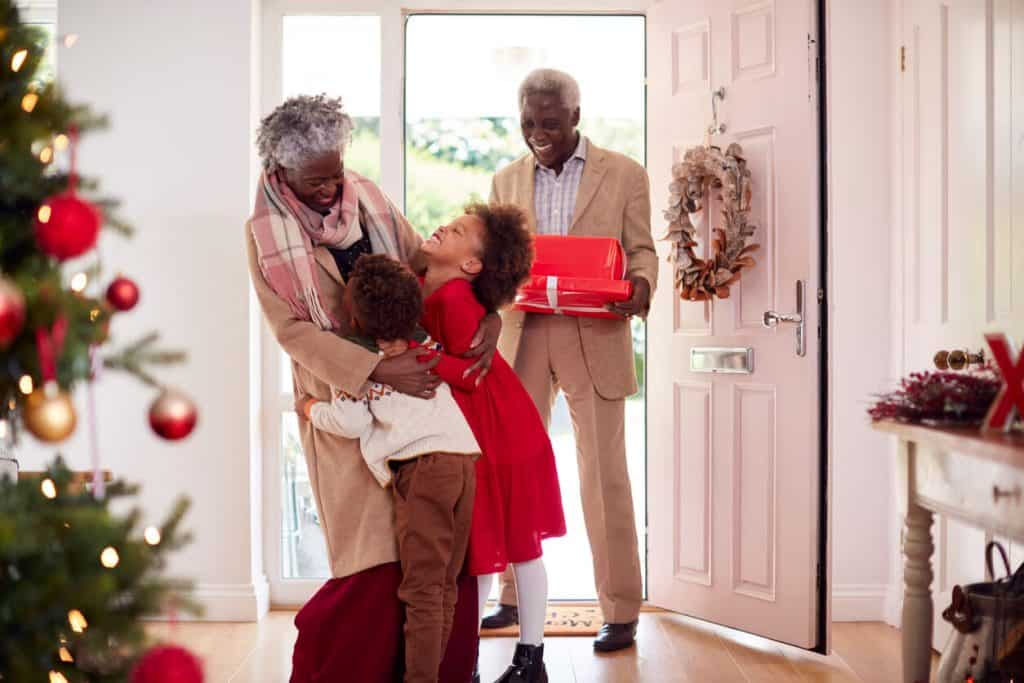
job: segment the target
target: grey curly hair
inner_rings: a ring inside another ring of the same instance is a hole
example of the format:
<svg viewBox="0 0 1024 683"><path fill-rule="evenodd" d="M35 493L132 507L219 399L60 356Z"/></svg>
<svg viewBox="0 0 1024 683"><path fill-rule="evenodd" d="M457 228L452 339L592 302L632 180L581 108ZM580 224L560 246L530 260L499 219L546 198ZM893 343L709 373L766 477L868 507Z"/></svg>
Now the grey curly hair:
<svg viewBox="0 0 1024 683"><path fill-rule="evenodd" d="M295 169L317 156L336 150L342 157L353 130L353 121L343 108L341 98L329 98L325 94L315 95L299 95L286 100L261 121L257 134L257 148L265 171L269 173L282 167Z"/></svg>
<svg viewBox="0 0 1024 683"><path fill-rule="evenodd" d="M540 68L529 73L521 84L518 91L519 107L521 112L528 96L535 94L545 94L557 96L562 104L572 111L580 107L580 90L577 81L569 74L559 70L547 68Z"/></svg>

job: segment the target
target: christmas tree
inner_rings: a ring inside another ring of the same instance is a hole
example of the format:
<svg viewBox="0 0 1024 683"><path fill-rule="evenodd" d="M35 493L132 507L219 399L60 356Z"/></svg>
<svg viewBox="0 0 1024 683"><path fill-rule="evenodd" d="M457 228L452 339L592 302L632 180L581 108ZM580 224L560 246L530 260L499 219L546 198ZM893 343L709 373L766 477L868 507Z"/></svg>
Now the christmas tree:
<svg viewBox="0 0 1024 683"><path fill-rule="evenodd" d="M98 183L78 176L75 154L78 136L104 124L85 107L66 103L46 70L41 69L48 37L40 30L22 23L12 0L0 0L0 682L127 681L134 666L133 682L158 680L149 672L177 670L181 681L199 681L202 675L186 652L163 649L144 656L145 634L139 618L165 610L188 611L194 608L183 596L188 586L161 577L166 555L189 540L178 528L188 504L181 499L161 526L139 530L140 512L114 513L110 504L135 495L136 489L118 481L104 489L102 476L91 490L57 458L43 478L16 480L9 468L22 427L44 443L61 443L79 424L70 395L74 388L93 381L100 366L131 372L145 383L160 387L149 366L182 361L183 354L157 349L155 333L110 352L110 319L136 306L139 288L125 276L104 283L95 247L101 231L107 228L128 237L132 230L116 216L117 203L97 196ZM196 424L195 405L180 393L164 389L150 407L150 426L164 439L178 439L188 435ZM93 451L94 474L100 474L99 455Z"/></svg>
<svg viewBox="0 0 1024 683"><path fill-rule="evenodd" d="M134 373L141 381L157 385L146 366L180 361L183 355L155 349L152 334L118 352L102 353L108 344L111 316L134 307L139 297L137 285L126 277L115 278L106 288L97 288L102 275L94 249L101 229L110 229L128 236L132 229L116 216L117 202L102 198L87 201L80 193L96 194L97 182L77 177L75 150L78 136L105 123L85 107L68 104L40 66L46 50L46 35L37 28L23 24L11 0L0 0L0 274L0 438L17 439L19 424L43 441L60 442L72 433L77 423L69 394L78 383L91 381L98 364ZM180 394L171 393L154 403L150 418L159 435L180 439L195 423L195 407ZM67 268L72 259L79 267Z"/></svg>
<svg viewBox="0 0 1024 683"><path fill-rule="evenodd" d="M111 512L110 504L135 494L137 489L118 481L110 485L101 499L77 483L59 458L43 480L0 481L0 634L0 681L49 681L58 683L126 681L133 667L144 661L145 633L140 618L167 610L195 612L195 607L186 597L189 584L162 578L166 555L190 540L179 528L188 503L180 499L162 525L139 529L139 510L119 515ZM134 677L140 683L153 679Z"/></svg>

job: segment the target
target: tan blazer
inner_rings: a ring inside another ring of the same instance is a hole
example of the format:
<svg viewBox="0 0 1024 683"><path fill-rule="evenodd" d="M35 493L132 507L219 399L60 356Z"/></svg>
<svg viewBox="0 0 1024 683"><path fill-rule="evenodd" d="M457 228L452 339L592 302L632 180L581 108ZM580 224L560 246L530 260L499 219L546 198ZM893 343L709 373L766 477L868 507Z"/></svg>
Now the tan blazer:
<svg viewBox="0 0 1024 683"><path fill-rule="evenodd" d="M656 285L658 262L651 234L651 206L648 175L642 166L624 155L598 147L588 139L586 157L569 234L614 237L622 243L627 259L627 276L640 275L650 283L652 296ZM596 390L605 399L614 400L634 394L637 390L629 321L588 318L578 318L585 359ZM494 175L490 198L492 202L513 203L526 212L531 233L537 230L534 208L534 182L535 162L532 154L527 154ZM515 364L525 313L507 310L502 315L504 325L498 348L509 363Z"/></svg>
<svg viewBox="0 0 1024 683"><path fill-rule="evenodd" d="M316 430L300 413L298 420L304 454L325 540L333 578L345 577L380 564L397 561L398 557L394 527L391 492L378 484L365 464L359 449L359 442ZM331 385L356 395L376 366L379 356L331 332L321 330L313 323L295 318L288 304L271 289L259 268L251 227L246 222L245 235L252 283L270 329L291 360L295 396L307 395L323 401L331 401ZM325 247L317 247L315 253L322 303L328 311L340 310L345 285L333 257ZM397 210L396 240L402 260L407 261L417 252L421 240Z"/></svg>

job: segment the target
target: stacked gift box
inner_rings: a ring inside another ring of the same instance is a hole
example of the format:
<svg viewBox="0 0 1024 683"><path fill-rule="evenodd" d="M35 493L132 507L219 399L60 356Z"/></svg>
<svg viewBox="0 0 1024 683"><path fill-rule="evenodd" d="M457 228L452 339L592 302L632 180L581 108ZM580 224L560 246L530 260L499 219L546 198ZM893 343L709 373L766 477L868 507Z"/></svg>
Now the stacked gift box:
<svg viewBox="0 0 1024 683"><path fill-rule="evenodd" d="M619 318L605 308L608 304L628 300L632 293L631 283L623 279L626 267L624 252L619 241L613 238L578 236L539 235L534 239L535 257L529 278L520 289L514 305L514 309L528 312L604 318Z"/></svg>

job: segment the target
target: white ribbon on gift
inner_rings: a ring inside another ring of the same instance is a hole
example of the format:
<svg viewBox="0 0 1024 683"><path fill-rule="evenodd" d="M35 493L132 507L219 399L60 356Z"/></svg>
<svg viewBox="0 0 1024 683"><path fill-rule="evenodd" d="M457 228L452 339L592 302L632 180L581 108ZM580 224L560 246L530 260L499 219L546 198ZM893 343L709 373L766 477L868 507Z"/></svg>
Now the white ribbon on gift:
<svg viewBox="0 0 1024 683"><path fill-rule="evenodd" d="M546 285L546 292L548 303L553 312L557 314L561 314L558 305L558 276L547 276Z"/></svg>
<svg viewBox="0 0 1024 683"><path fill-rule="evenodd" d="M542 303L533 296L526 295L521 291L517 293L515 303L517 310L541 313L552 313L560 315L585 314L590 313L599 314L603 317L611 317L604 306L587 306L573 305L567 310L560 307L558 286L559 282L559 276L543 276L545 284L545 294L546 302ZM532 289L531 294L536 291ZM538 278L534 278L535 283Z"/></svg>

